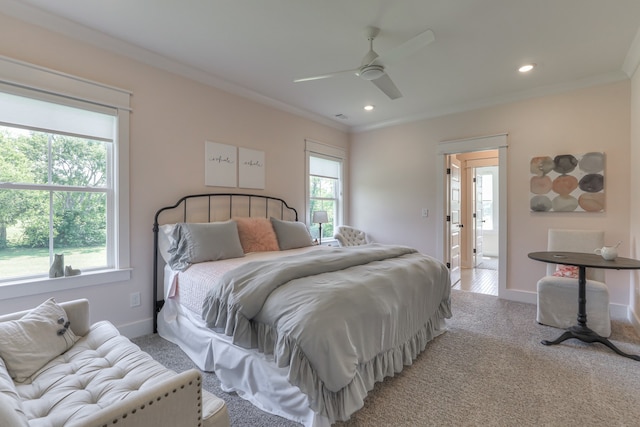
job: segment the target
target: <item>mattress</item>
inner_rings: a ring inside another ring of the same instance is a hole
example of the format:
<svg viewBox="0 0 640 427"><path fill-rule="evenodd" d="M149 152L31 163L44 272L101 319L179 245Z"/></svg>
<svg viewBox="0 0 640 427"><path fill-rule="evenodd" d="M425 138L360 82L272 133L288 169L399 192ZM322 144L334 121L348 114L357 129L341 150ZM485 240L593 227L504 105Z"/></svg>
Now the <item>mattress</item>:
<svg viewBox="0 0 640 427"><path fill-rule="evenodd" d="M179 345L202 370L216 372L224 391L233 391L263 410L301 423L307 426L325 426L337 419L346 419L363 405L364 399L375 383L402 370L404 365L410 364L425 347L428 342L446 330L445 318L450 316L448 272L445 267L439 266L440 275L430 286L441 290L429 293L438 299L436 304L430 303L430 308L417 328L415 335L401 345L377 356L359 368L353 383L339 395L349 395L341 404L339 410L327 409L325 403L333 401L334 397L314 388L305 387L309 396L303 394L298 387L291 384L293 374L285 365L278 368L271 353L265 354L254 349L233 345L231 337L217 333L207 327L201 316L202 302L210 291L224 277L235 269L241 271L253 261L261 262L321 250L326 247L313 246L287 251L253 253L241 258L195 264L183 272L175 272L165 266L165 304L158 318L158 331L161 336ZM367 275L367 268L359 270L359 275ZM376 372L372 373L369 366L376 366ZM387 359L391 360L387 366L382 366ZM430 259L432 265L442 264ZM315 407L319 413L314 412L310 407ZM425 277L425 283L432 279Z"/></svg>
<svg viewBox="0 0 640 427"><path fill-rule="evenodd" d="M224 274L240 266L253 261L261 261L326 249L326 246L311 246L301 248L279 251L257 252L249 253L242 257L194 264L183 272L173 270L166 264L164 271L164 291L165 301L175 299L186 308L199 316L202 309L202 303L210 290Z"/></svg>

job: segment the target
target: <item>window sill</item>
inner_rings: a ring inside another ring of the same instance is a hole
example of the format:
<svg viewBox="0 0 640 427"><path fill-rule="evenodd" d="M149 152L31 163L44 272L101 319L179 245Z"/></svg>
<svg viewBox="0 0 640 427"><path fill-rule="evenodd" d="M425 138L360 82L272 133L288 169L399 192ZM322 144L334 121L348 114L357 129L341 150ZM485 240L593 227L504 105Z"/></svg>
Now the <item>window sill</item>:
<svg viewBox="0 0 640 427"><path fill-rule="evenodd" d="M323 239L321 245L324 246L338 247L339 245L338 241L336 239L332 239L326 238L328 239Z"/></svg>
<svg viewBox="0 0 640 427"><path fill-rule="evenodd" d="M129 280L131 277L131 268L126 269L94 271L80 274L82 275L57 278L48 278L24 280L4 283L0 284L1 293L0 300L29 296L57 291L68 290Z"/></svg>

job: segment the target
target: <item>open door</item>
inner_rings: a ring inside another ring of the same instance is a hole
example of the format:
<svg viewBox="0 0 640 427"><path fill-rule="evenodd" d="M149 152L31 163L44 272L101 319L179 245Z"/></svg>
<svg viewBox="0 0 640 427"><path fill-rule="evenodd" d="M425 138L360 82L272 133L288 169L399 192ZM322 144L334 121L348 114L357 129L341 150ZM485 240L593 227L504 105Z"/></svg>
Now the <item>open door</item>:
<svg viewBox="0 0 640 427"><path fill-rule="evenodd" d="M456 184L464 182L454 179L458 173L462 177L469 173L469 168L481 169L476 173L483 175L482 202L483 206L482 217L482 243L483 265L487 255L497 258L497 296L520 298L522 293L508 289L506 284L507 260L507 225L506 204L503 197L507 194L507 134L489 136L441 142L438 146L437 152L439 157L437 164L438 188L438 218L439 226L437 230L438 243L437 252L439 256L451 269L453 280L460 289L464 281L473 282L474 269L462 270L463 260L466 267L472 267L473 263L471 247L475 244L473 231L476 227L472 220L471 212L475 211L475 206L470 206L471 194L462 199L455 194ZM456 202L464 202L459 208L466 214L463 218L458 211L458 217L456 222ZM485 177L485 167L491 167L491 181ZM459 169L451 162L451 158L459 160ZM462 230L468 230L467 236L460 236ZM467 227L461 228L461 220Z"/></svg>
<svg viewBox="0 0 640 427"><path fill-rule="evenodd" d="M460 279L461 251L461 234L460 230L464 225L460 223L461 213L461 176L460 163L455 156L451 155L447 157L447 168L448 196L449 206L447 215L448 253L448 264L450 268L451 284L456 284Z"/></svg>
<svg viewBox="0 0 640 427"><path fill-rule="evenodd" d="M473 201L474 211L472 215L473 221L473 230L474 236L473 240L474 244L473 249L473 267L477 267L483 260L483 226L484 222L483 211L483 189L482 187L483 183L482 176L477 173L477 169L473 168Z"/></svg>

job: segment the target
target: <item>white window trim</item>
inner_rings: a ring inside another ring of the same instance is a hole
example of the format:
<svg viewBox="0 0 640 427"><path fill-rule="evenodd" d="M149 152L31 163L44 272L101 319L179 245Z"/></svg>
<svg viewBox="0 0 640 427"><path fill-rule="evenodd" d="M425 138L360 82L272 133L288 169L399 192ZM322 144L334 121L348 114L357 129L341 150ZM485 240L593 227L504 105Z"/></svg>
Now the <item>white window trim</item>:
<svg viewBox="0 0 640 427"><path fill-rule="evenodd" d="M305 142L305 223L309 228L313 225L309 223L311 217L310 206L309 178L310 174L310 156L315 155L319 157L323 157L340 161L341 166L340 175L340 186L338 198L338 205L336 222L336 226L344 223L345 209L345 171L347 159L346 151L342 148L312 140L306 139ZM324 239L322 243L334 240L332 239Z"/></svg>
<svg viewBox="0 0 640 427"><path fill-rule="evenodd" d="M130 102L131 92L6 57L0 55L0 87L9 88L13 92L27 91L34 92L116 109L118 118L117 143L114 147L114 155L118 160L113 178L118 197L114 197L114 209L117 224L109 224L114 227L115 263L113 269L87 272L77 276L51 279L47 278L20 280L0 284L1 294L0 299L6 299L111 283L129 280L131 276L130 260L129 197L129 152Z"/></svg>

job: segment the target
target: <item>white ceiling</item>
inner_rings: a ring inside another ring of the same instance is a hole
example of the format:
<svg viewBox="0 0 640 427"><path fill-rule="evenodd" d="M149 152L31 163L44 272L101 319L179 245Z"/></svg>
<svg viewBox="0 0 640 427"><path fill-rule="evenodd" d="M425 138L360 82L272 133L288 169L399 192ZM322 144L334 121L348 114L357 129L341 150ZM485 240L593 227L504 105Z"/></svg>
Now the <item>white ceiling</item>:
<svg viewBox="0 0 640 427"><path fill-rule="evenodd" d="M640 0L244 0L0 0L0 11L103 46L242 95L345 129L357 131L585 86L628 78L639 60L632 53L639 50ZM293 79L358 67L368 48L364 28L373 25L381 29L373 47L380 55L429 28L435 33L435 41L412 56L387 67L387 72L402 93L402 98L390 100L371 83L351 74L304 83L293 83ZM517 72L518 66L528 62L537 63L536 69L525 75ZM363 111L364 104L376 105L374 112ZM98 32L89 31L66 20L81 24ZM346 115L346 119L335 118L339 114Z"/></svg>

